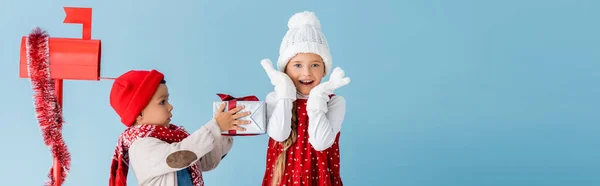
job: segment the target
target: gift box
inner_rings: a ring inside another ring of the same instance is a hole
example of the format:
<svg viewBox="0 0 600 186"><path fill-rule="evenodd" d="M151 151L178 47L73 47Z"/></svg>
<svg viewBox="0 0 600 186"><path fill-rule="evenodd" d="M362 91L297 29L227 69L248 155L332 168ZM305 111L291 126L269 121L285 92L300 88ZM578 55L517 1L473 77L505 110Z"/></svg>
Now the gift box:
<svg viewBox="0 0 600 186"><path fill-rule="evenodd" d="M238 125L241 127L245 128L245 131L239 131L233 130L222 132L222 135L229 136L251 136L265 134L267 125L266 108L266 104L264 101L260 101L256 96L247 96L238 98L225 94L217 94L222 100L213 102L213 115L216 115L221 104L225 102L225 111L228 111L242 105L246 107L239 112L249 111L251 113L247 116L242 117L237 120L248 120L252 122L250 124Z"/></svg>

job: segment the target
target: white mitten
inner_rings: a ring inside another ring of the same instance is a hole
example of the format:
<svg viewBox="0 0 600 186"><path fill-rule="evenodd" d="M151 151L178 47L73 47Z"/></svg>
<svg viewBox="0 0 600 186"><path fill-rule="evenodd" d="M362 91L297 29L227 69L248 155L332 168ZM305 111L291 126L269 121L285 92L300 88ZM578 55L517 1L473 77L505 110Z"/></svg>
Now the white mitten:
<svg viewBox="0 0 600 186"><path fill-rule="evenodd" d="M273 68L272 62L268 59L264 59L260 62L271 81L271 84L274 85L274 89L276 93L276 96L278 100L283 99L291 99L292 101L296 100L296 88L294 84L288 75L282 72L278 71Z"/></svg>
<svg viewBox="0 0 600 186"><path fill-rule="evenodd" d="M345 73L340 67L336 67L333 71L330 77L329 81L321 83L312 89L310 93L309 97L307 101L307 111L321 111L326 112L328 111L327 107L327 103L329 100L329 95L334 93L333 92L337 89L350 83L350 77L344 77Z"/></svg>

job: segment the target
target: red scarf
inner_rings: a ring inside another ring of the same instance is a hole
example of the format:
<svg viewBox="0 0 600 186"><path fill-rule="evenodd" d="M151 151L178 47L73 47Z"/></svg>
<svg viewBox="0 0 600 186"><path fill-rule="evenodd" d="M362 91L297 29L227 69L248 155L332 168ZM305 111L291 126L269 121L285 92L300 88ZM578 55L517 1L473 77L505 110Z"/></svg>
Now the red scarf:
<svg viewBox="0 0 600 186"><path fill-rule="evenodd" d="M149 125L132 126L125 130L120 136L113 157L110 175L109 186L127 186L126 181L127 179L129 159L128 152L130 146L136 139L146 137L152 137L157 138L168 143L180 142L189 135L183 127L179 127L171 124L167 127L163 126ZM189 167L194 186L203 186L202 174L197 164L195 163Z"/></svg>

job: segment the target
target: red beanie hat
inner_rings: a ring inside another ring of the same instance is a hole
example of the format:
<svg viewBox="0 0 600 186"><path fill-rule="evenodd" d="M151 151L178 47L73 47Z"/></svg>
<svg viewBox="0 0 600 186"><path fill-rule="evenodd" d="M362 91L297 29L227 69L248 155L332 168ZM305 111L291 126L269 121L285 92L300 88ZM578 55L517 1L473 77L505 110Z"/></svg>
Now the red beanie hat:
<svg viewBox="0 0 600 186"><path fill-rule="evenodd" d="M135 122L136 118L147 105L156 91L164 77L163 74L156 70L146 71L148 70L131 70L115 79L110 94L110 104L112 107L121 118L121 122L129 128Z"/></svg>

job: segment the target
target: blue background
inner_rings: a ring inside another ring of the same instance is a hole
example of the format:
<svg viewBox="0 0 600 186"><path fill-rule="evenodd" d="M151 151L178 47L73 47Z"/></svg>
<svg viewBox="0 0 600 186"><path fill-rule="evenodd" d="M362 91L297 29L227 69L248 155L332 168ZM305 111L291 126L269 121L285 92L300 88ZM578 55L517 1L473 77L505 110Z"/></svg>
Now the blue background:
<svg viewBox="0 0 600 186"><path fill-rule="evenodd" d="M600 85L600 1L580 0L479 1L475 0L368 1L252 1L234 0L220 1L192 0L168 1L64 0L54 1L10 0L0 2L0 78L3 87L0 111L2 152L0 156L0 185L42 185L51 164L51 155L43 143L34 113L29 81L18 77L19 40L37 25L45 29L54 37L81 37L81 25L62 24L64 17L63 6L93 7L93 39L102 39L102 76L115 77L130 69L157 69L165 73L175 109L173 122L194 131L212 117L211 102L219 99L215 94L219 92L241 96L254 94L262 98L273 89L259 62L263 58L277 59L280 42L287 29L287 21L294 13L306 10L315 11L319 17L332 51L334 66L341 66L353 82L335 92L347 98L347 116L341 131L342 176L346 185L476 186L537 185L600 185ZM112 81L66 81L64 87L64 135L73 158L71 171L65 186L107 185L110 162L117 137L124 128L107 101ZM206 185L259 185L263 177L267 137L237 137L233 150L216 170L205 174ZM129 185L138 183L130 172Z"/></svg>

